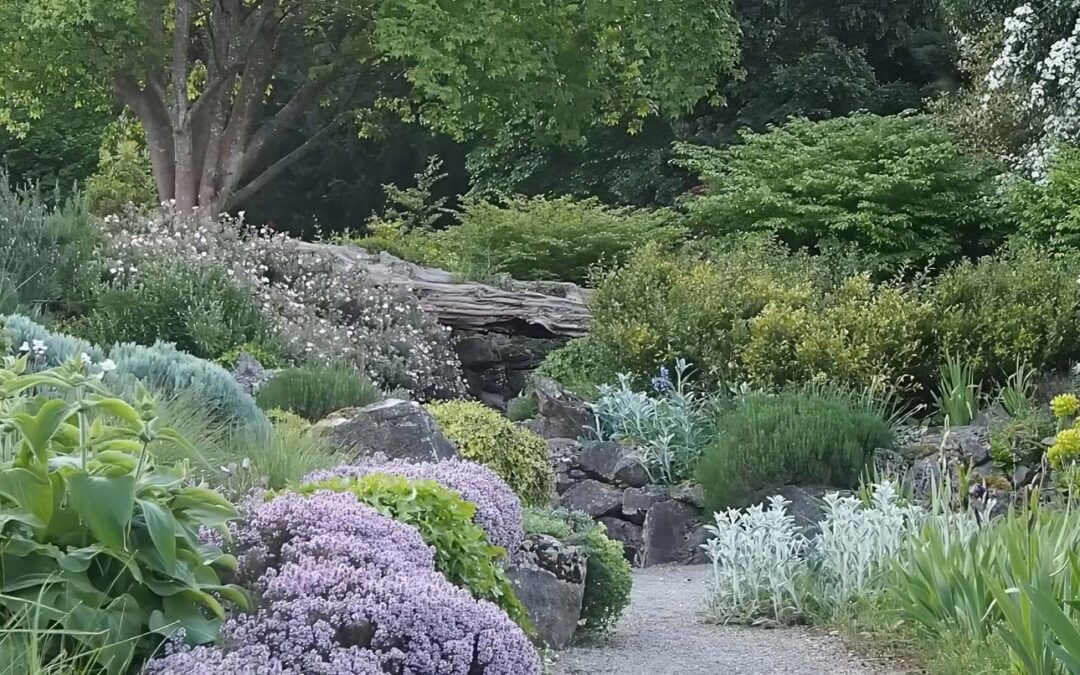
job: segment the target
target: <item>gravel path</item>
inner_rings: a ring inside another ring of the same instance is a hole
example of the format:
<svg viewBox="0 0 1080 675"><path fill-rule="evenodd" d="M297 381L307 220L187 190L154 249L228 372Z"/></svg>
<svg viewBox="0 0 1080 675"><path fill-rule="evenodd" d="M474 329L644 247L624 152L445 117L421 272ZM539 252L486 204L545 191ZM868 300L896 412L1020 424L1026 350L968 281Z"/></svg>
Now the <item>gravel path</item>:
<svg viewBox="0 0 1080 675"><path fill-rule="evenodd" d="M562 655L554 670L557 675L898 675L903 672L869 658L857 656L838 639L800 629L765 629L705 624L700 617L709 567L705 566L664 567L635 570L631 605L611 640L597 646L571 649Z"/></svg>

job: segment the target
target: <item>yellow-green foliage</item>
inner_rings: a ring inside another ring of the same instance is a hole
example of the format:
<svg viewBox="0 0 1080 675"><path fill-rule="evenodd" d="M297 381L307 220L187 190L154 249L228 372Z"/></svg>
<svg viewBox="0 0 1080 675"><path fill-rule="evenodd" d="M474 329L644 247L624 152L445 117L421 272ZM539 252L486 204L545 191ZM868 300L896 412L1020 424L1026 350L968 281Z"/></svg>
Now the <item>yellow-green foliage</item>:
<svg viewBox="0 0 1080 675"><path fill-rule="evenodd" d="M494 410L474 402L458 400L428 405L428 409L435 418L445 436L456 444L460 455L488 466L506 481L524 503L538 505L547 503L552 493L553 473L548 460L546 443L540 437L528 430L514 424Z"/></svg>
<svg viewBox="0 0 1080 675"><path fill-rule="evenodd" d="M1080 429L1072 428L1060 431L1053 444L1047 452L1047 457L1054 467L1060 469L1080 458Z"/></svg>
<svg viewBox="0 0 1080 675"><path fill-rule="evenodd" d="M1056 419L1075 418L1080 412L1080 399L1074 394L1069 393L1056 396L1050 402L1051 411Z"/></svg>

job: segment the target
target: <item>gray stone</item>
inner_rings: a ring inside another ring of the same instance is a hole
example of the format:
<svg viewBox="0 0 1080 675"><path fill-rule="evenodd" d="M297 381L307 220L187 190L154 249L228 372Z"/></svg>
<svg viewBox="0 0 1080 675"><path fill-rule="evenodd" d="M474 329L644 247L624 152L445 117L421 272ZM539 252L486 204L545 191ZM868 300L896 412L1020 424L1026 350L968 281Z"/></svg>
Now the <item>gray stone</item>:
<svg viewBox="0 0 1080 675"><path fill-rule="evenodd" d="M704 495L703 488L700 484L689 482L672 486L668 488L668 495L673 499L689 504L694 507L700 509L704 508Z"/></svg>
<svg viewBox="0 0 1080 675"><path fill-rule="evenodd" d="M455 347L463 369L475 369L479 367L489 366L498 362L499 358L490 341L481 335L471 335L457 340Z"/></svg>
<svg viewBox="0 0 1080 675"><path fill-rule="evenodd" d="M697 527L690 535L688 539L688 545L691 553L691 557L688 563L694 565L709 562L709 558L704 546L711 537L704 524Z"/></svg>
<svg viewBox="0 0 1080 675"><path fill-rule="evenodd" d="M1022 465L1015 466L1012 476L1012 480L1014 487L1019 488L1024 487L1031 483L1034 473L1029 467Z"/></svg>
<svg viewBox="0 0 1080 675"><path fill-rule="evenodd" d="M560 580L575 583L583 583L585 578L587 557L581 548L565 543L549 535L532 533L525 536L514 558L516 563L540 568L552 573Z"/></svg>
<svg viewBox="0 0 1080 675"><path fill-rule="evenodd" d="M794 519L796 525L806 537L811 539L815 538L820 531L819 523L825 517L823 496L834 491L849 495L851 491L823 485L787 485L779 487L760 490L752 494L749 500L749 505L766 504L773 495L780 495L789 501L788 512Z"/></svg>
<svg viewBox="0 0 1080 675"><path fill-rule="evenodd" d="M643 547L643 529L640 525L616 518L610 517L603 517L598 520L605 526L609 538L622 544L625 558L633 565L640 564Z"/></svg>
<svg viewBox="0 0 1080 675"><path fill-rule="evenodd" d="M635 457L629 456L624 456L615 467L614 476L615 483L632 487L643 487L647 485L651 479L645 464Z"/></svg>
<svg viewBox="0 0 1080 675"><path fill-rule="evenodd" d="M584 512L591 517L596 518L608 515L615 515L620 512L622 504L622 496L621 491L614 487L589 479L572 484L558 499L559 506L571 510Z"/></svg>
<svg viewBox="0 0 1080 675"><path fill-rule="evenodd" d="M316 424L312 430L323 435L337 451L348 456L350 462L365 459L387 460L400 459L410 461L437 461L456 457L456 448L440 431L433 417L418 403L396 399L389 399L364 408L339 411Z"/></svg>
<svg viewBox="0 0 1080 675"><path fill-rule="evenodd" d="M586 402L562 388L559 384L549 378L535 378L533 385L538 405L538 416L525 425L543 438L578 438L594 427L594 417L589 406Z"/></svg>
<svg viewBox="0 0 1080 675"><path fill-rule="evenodd" d="M909 463L905 458L903 454L895 450L886 448L879 448L874 450L871 461L876 476L882 479L893 479L900 480L905 476L910 467Z"/></svg>
<svg viewBox="0 0 1080 675"><path fill-rule="evenodd" d="M273 372L266 370L255 357L245 352L238 357L233 366L231 374L245 392L252 395L256 392L273 377Z"/></svg>
<svg viewBox="0 0 1080 675"><path fill-rule="evenodd" d="M970 459L974 465L980 465L990 461L990 445L988 428L982 426L969 425L942 429L928 430L925 434L899 448L902 454L913 459L934 456L943 452L948 455L959 455L966 459Z"/></svg>
<svg viewBox="0 0 1080 675"><path fill-rule="evenodd" d="M526 389L531 374L540 364L546 355L566 343L564 339L535 338L524 335L512 335L494 332L476 332L456 331L456 351L461 362L464 378L469 394L473 397L489 403L498 403L499 409L505 409L506 402Z"/></svg>
<svg viewBox="0 0 1080 675"><path fill-rule="evenodd" d="M583 444L577 458L577 468L589 473L606 482L613 482L615 478L615 473L620 463L627 455L626 449L618 443L611 441L592 441Z"/></svg>
<svg viewBox="0 0 1080 675"><path fill-rule="evenodd" d="M642 565L646 567L666 563L686 563L694 556L690 548L690 538L699 524L698 510L682 502L672 500L655 504L647 513L643 529L643 544Z"/></svg>
<svg viewBox="0 0 1080 675"><path fill-rule="evenodd" d="M666 500L667 496L662 488L655 486L648 486L640 488L626 488L622 494L622 514L625 519L638 525L644 524L646 514L653 505Z"/></svg>
<svg viewBox="0 0 1080 675"><path fill-rule="evenodd" d="M571 644L579 621L585 584L560 580L551 572L536 567L511 565L506 572L518 599L525 607L528 615L536 630L536 638L547 647L554 649L564 649Z"/></svg>

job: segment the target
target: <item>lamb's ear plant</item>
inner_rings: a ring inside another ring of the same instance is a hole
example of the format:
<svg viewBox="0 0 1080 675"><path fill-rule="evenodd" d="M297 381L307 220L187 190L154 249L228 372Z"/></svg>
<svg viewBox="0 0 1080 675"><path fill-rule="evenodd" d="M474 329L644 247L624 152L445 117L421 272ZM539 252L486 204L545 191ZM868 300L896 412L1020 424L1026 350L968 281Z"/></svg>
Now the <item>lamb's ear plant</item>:
<svg viewBox="0 0 1080 675"><path fill-rule="evenodd" d="M218 572L233 570L236 561L199 539L200 528L224 531L226 523L238 515L233 506L216 491L188 482L185 463L170 467L156 465L149 447L164 443L186 448L187 442L172 429L160 424L153 400L145 392L134 405L109 393L99 382L104 369L86 356L42 372L28 372L26 358L6 358L0 372L0 435L14 456L0 465L0 554L5 594L0 597L0 622L25 615L34 617L33 631L57 631L55 659L80 649L93 654L96 667L110 675L125 673L136 655L144 655L156 648L160 640L182 628L189 643L214 641L228 601L246 607L247 598L241 588L223 583Z"/></svg>

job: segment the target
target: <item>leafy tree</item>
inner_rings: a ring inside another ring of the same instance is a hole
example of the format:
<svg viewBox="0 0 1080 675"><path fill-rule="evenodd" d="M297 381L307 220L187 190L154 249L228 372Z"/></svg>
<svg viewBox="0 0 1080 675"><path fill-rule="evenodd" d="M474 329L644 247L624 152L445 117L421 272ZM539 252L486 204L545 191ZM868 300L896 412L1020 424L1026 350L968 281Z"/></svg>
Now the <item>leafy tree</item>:
<svg viewBox="0 0 1080 675"><path fill-rule="evenodd" d="M745 134L743 144L720 150L701 146L681 146L683 164L701 176L706 194L687 200L691 221L700 231L716 234L751 231L773 232L792 247L818 248L830 242L857 244L864 251L877 253L896 262L941 262L984 253L1000 235L993 203L993 179L998 173L997 164L964 154L949 135L928 117L859 115L817 122L801 119L761 134Z"/></svg>
<svg viewBox="0 0 1080 675"><path fill-rule="evenodd" d="M21 132L58 91L78 91L82 104L103 106L114 95L133 111L144 128L159 198L175 199L178 209L224 210L250 197L310 150L338 123L355 120L363 133L374 133L388 116L418 122L461 139L470 133L499 133L511 117L545 140L566 143L595 121L636 129L650 114L678 114L715 90L718 74L729 70L735 58L735 27L726 0L609 0L605 2L488 0L7 0L0 7L0 124ZM295 147L283 147L282 132L315 107L329 110L324 126Z"/></svg>

